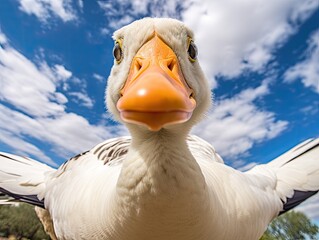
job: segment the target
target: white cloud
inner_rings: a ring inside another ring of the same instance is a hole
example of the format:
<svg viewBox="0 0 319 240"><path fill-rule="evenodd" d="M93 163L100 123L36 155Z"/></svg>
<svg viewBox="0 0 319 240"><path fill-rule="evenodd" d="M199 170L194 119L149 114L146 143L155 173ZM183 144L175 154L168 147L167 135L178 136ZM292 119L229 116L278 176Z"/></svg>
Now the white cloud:
<svg viewBox="0 0 319 240"><path fill-rule="evenodd" d="M72 73L65 69L64 65L55 65L51 67L44 61L40 62L38 66L9 45L4 47L0 46L0 100L12 106L11 109L0 103L0 141L13 148L17 153L31 155L52 165L52 160L48 157L37 147L29 142L29 140L37 140L49 144L58 156L69 157L73 154L77 154L92 147L96 144L115 135L119 135L124 133L123 126L118 126L106 127L101 124L94 125L90 123L83 117L74 113L65 111L66 107L65 104L68 100L66 96L57 90L57 85L70 78L70 84L83 85L81 80L75 77L71 77ZM93 102L81 88L80 93L74 92L70 94L78 99L83 104L90 108L93 104Z"/></svg>
<svg viewBox="0 0 319 240"><path fill-rule="evenodd" d="M248 162L242 159L237 159L235 160L230 163L232 167L240 171L244 172L249 170L259 164L260 163L254 162Z"/></svg>
<svg viewBox="0 0 319 240"><path fill-rule="evenodd" d="M319 107L318 109L319 103L319 101L315 101L311 104L313 105L306 106L300 109L300 110L304 115L308 117L312 115L314 116L319 113Z"/></svg>
<svg viewBox="0 0 319 240"><path fill-rule="evenodd" d="M58 79L64 81L68 79L72 76L72 72L68 71L64 66L56 64L54 67L54 69Z"/></svg>
<svg viewBox="0 0 319 240"><path fill-rule="evenodd" d="M87 93L87 84L85 80L77 78L78 77L71 77L67 70L66 74L62 74L66 77L63 79L65 79L62 83L62 87L64 91L67 91L67 95L70 96L72 101L80 105L84 106L88 108L92 108L94 105L94 100L89 97ZM69 76L70 76L69 78L65 78ZM67 80L68 79L67 83L65 80ZM59 78L59 76L56 77Z"/></svg>
<svg viewBox="0 0 319 240"><path fill-rule="evenodd" d="M75 99L74 101L88 108L92 108L94 106L94 102L86 93L80 92L71 92L67 94L76 98Z"/></svg>
<svg viewBox="0 0 319 240"><path fill-rule="evenodd" d="M65 22L74 20L78 19L73 9L72 8L72 1L70 0L19 0L20 6L20 10L30 15L34 15L41 21L45 23L47 22L47 20L53 16L60 18L61 20Z"/></svg>
<svg viewBox="0 0 319 240"><path fill-rule="evenodd" d="M230 159L237 160L248 152L253 147L254 143L274 138L286 129L288 123L284 121L276 120L274 113L259 109L254 102L269 93L269 81L264 81L258 88L250 88L241 92L232 98L220 100L216 102L214 108L205 120L195 127L194 132L208 141L213 144L219 154Z"/></svg>
<svg viewBox="0 0 319 240"><path fill-rule="evenodd" d="M64 85L66 84L66 80L70 79L72 76L73 75L71 71L67 70L63 65L57 64L56 64L52 67L49 66L46 61L40 60L39 67L40 71L48 78L53 82ZM45 57L43 56L39 57L43 59ZM42 55L44 55L43 52Z"/></svg>
<svg viewBox="0 0 319 240"><path fill-rule="evenodd" d="M120 27L125 25L133 21L135 19L131 16L129 15L123 15L121 18L116 21L111 21L109 22L109 26L114 29L120 28Z"/></svg>
<svg viewBox="0 0 319 240"><path fill-rule="evenodd" d="M5 35L1 32L1 28L0 30L0 44L6 44L7 43L7 39Z"/></svg>
<svg viewBox="0 0 319 240"><path fill-rule="evenodd" d="M68 92L67 95L73 97L70 99L79 104L88 108L92 108L94 105L94 101L87 95L86 90L86 82L76 77L72 77L73 73L65 68L64 65L56 64L52 67L48 66L47 62L41 61L39 68L42 74L44 75L57 86L62 86L63 91L69 91L72 85L73 92ZM68 99L61 93L55 91L55 101L59 104L64 104L68 102ZM95 74L94 77L97 78L102 78L102 76ZM74 91L77 87L79 91Z"/></svg>
<svg viewBox="0 0 319 240"><path fill-rule="evenodd" d="M78 6L79 6L82 11L84 7L84 3L83 0L78 0Z"/></svg>
<svg viewBox="0 0 319 240"><path fill-rule="evenodd" d="M17 51L9 46L0 47L0 99L8 102L20 110L34 116L42 116L55 115L64 112L65 106L59 104L62 99L66 99L62 94L56 92L56 87L51 78L47 76L45 72L43 72L33 63Z"/></svg>
<svg viewBox="0 0 319 240"><path fill-rule="evenodd" d="M309 42L307 51L306 52L306 59L297 64L286 71L284 75L284 78L286 82L290 83L297 80L301 80L304 85L311 88L319 94L319 30L312 35L312 36Z"/></svg>
<svg viewBox="0 0 319 240"><path fill-rule="evenodd" d="M48 162L48 157L44 157L44 153L37 149L34 145L27 143L27 139L33 138L51 145L57 156L70 157L70 154L77 154L83 151L91 148L98 143L113 136L125 133L121 126L104 127L103 125L91 125L85 118L74 113L66 113L51 117L38 117L34 118L22 113L8 108L0 103L0 109L1 113L0 118L1 122L0 129L2 136L0 140L20 152L33 155L39 158L39 160Z"/></svg>
<svg viewBox="0 0 319 240"><path fill-rule="evenodd" d="M237 168L238 170L243 172L247 171L251 169L257 165L259 164L255 162L249 162L251 163L246 163L246 164L241 166Z"/></svg>
<svg viewBox="0 0 319 240"><path fill-rule="evenodd" d="M303 2L300 6L299 4L299 8L294 8L292 9L291 20L295 22L301 22L305 20L313 13L314 9L318 8L319 4L317 0L309 0L307 1L303 1Z"/></svg>
<svg viewBox="0 0 319 240"><path fill-rule="evenodd" d="M53 166L57 166L57 164L50 158L45 155L39 148L32 144L24 140L20 137L18 137L14 134L5 130L0 127L0 141L4 143L9 146L13 147L15 151L15 154L22 155L26 154L35 156L36 157L42 161L47 163ZM2 107L0 104L0 108Z"/></svg>
<svg viewBox="0 0 319 240"><path fill-rule="evenodd" d="M211 80L211 86L216 88L215 76L220 75L230 78L236 77L245 71L265 71L268 63L274 59L274 52L279 47L297 30L298 24L308 18L319 7L319 1L313 0L258 1L252 0L189 0L185 1L177 0L169 1L164 4L159 0L154 1L146 0L137 0L131 1L126 0L122 1L98 1L99 5L104 11L111 28L118 28L142 16L170 17L182 19L195 33L195 39L199 49L199 54L200 62L204 70Z"/></svg>
<svg viewBox="0 0 319 240"><path fill-rule="evenodd" d="M45 21L49 14L47 9L44 7L44 3L40 2L42 1L32 0L20 0L20 10L21 10L29 14L33 14L39 18L40 20Z"/></svg>
<svg viewBox="0 0 319 240"><path fill-rule="evenodd" d="M102 76L98 74L94 73L93 76L94 78L101 82L105 80L106 79Z"/></svg>
<svg viewBox="0 0 319 240"><path fill-rule="evenodd" d="M197 43L199 47L199 57L205 71L210 77L217 75L222 75L231 78L240 75L244 70L257 71L262 71L273 57L274 51L297 29L297 23L306 19L319 5L318 1L314 0L308 0L304 1L292 0L283 1L227 0L205 1L193 0L191 6L182 14L184 22L194 30Z"/></svg>
<svg viewBox="0 0 319 240"><path fill-rule="evenodd" d="M100 33L103 35L107 35L110 34L110 29L105 27L104 27L100 29Z"/></svg>
<svg viewBox="0 0 319 240"><path fill-rule="evenodd" d="M180 18L180 12L176 9L182 9L184 5L186 5L188 1L182 0L178 0L166 1L164 4L162 0L152 0L154 1L146 0L123 0L121 1L98 1L99 6L104 12L107 18L110 28L116 29L121 27L125 25L142 16L161 17L167 17Z"/></svg>

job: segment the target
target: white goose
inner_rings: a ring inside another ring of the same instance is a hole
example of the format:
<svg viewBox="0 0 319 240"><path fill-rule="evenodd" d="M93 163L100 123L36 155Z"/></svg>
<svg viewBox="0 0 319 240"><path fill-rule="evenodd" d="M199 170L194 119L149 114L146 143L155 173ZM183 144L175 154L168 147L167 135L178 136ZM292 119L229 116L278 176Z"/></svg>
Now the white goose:
<svg viewBox="0 0 319 240"><path fill-rule="evenodd" d="M193 33L179 21L170 19L155 19L147 18L135 22L115 32L114 37L116 42L114 50L115 62L108 81L107 106L117 119L127 126L132 136L107 140L92 149L69 160L57 170L28 158L2 153L0 159L0 190L17 199L39 206L38 212L47 229L59 239L118 239L122 240L149 239L173 240L228 239L257 239L262 235L270 221L281 213L290 209L317 192L319 188L319 139L308 140L268 164L258 166L245 173L239 172L225 165L209 144L197 137L188 135L192 126L201 119L210 105L211 98L208 84L196 59L197 50L193 41Z"/></svg>

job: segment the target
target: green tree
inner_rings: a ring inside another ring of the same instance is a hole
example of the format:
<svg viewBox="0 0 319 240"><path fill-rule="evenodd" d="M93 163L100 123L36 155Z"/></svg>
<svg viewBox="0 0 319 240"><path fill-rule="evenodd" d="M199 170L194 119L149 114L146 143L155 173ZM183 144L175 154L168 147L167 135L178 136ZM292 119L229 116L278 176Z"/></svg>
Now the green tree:
<svg viewBox="0 0 319 240"><path fill-rule="evenodd" d="M306 215L300 212L290 211L277 218L272 221L267 230L262 237L261 240L294 240L299 239L297 240L312 239L317 239L319 231L319 227L313 223L311 221Z"/></svg>
<svg viewBox="0 0 319 240"><path fill-rule="evenodd" d="M27 204L19 204L18 206L10 205L0 205L0 236L7 237L13 235L18 239L30 239L35 240L46 239L50 239L46 234L43 229L43 227L35 213L34 207Z"/></svg>

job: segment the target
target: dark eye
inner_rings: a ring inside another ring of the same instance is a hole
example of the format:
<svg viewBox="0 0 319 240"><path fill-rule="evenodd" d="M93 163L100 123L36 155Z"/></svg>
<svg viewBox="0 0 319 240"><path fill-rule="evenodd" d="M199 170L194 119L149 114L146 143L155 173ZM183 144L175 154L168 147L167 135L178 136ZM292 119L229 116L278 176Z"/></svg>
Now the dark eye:
<svg viewBox="0 0 319 240"><path fill-rule="evenodd" d="M195 62L197 58L197 48L192 39L191 41L190 39L188 49L187 51L189 56L190 61Z"/></svg>
<svg viewBox="0 0 319 240"><path fill-rule="evenodd" d="M117 41L115 44L114 48L113 49L113 55L117 63L120 63L122 61L123 55L122 49L120 43Z"/></svg>

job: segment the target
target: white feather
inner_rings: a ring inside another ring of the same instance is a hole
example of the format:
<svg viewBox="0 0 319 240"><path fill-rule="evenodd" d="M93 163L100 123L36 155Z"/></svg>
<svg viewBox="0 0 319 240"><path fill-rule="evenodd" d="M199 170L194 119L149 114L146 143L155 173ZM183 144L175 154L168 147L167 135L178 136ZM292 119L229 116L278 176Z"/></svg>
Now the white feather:
<svg viewBox="0 0 319 240"><path fill-rule="evenodd" d="M49 173L54 171L54 169L46 165L26 157L20 157L12 154L4 153L0 153L0 160L1 164L0 173L0 187L5 189L10 192L22 195L39 195L41 200L45 187L44 183L46 177Z"/></svg>

